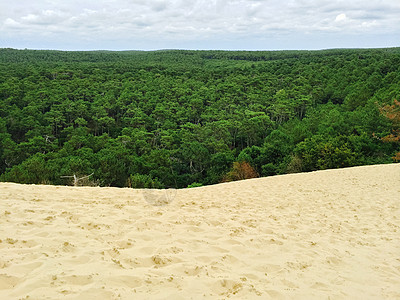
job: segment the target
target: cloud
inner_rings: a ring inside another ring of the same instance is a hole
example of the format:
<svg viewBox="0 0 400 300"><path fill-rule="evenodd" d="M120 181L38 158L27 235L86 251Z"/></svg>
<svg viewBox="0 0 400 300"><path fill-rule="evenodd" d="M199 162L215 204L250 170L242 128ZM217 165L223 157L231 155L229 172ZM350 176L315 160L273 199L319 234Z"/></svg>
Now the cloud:
<svg viewBox="0 0 400 300"><path fill-rule="evenodd" d="M167 1L159 1L161 0L157 1L151 2L151 6L153 11L158 12L160 12L166 10L168 5L167 6Z"/></svg>
<svg viewBox="0 0 400 300"><path fill-rule="evenodd" d="M347 20L347 18L346 14L342 13L342 14L337 15L335 19L335 22L342 22Z"/></svg>
<svg viewBox="0 0 400 300"><path fill-rule="evenodd" d="M355 0L351 1L317 0L313 1L303 0L284 1L280 0L99 0L95 1L83 0L40 0L34 1L20 0L7 3L7 9L3 10L0 3L0 37L24 40L34 35L39 42L45 42L51 45L51 41L68 40L77 45L87 45L94 41L100 45L118 45L118 47L131 48L139 44L149 48L156 48L164 45L189 45L210 43L209 48L217 41L228 43L236 43L237 47L247 44L255 44L264 45L265 41L281 41L286 38L288 42L304 35L318 37L321 42L321 34L356 35L361 33L373 36L379 34L389 37L400 31L400 2L391 0Z"/></svg>
<svg viewBox="0 0 400 300"><path fill-rule="evenodd" d="M60 23L66 19L69 16L59 11L49 10L42 10L40 13L34 14L31 13L20 18L21 22L25 24L26 25L36 25L41 26L52 25Z"/></svg>

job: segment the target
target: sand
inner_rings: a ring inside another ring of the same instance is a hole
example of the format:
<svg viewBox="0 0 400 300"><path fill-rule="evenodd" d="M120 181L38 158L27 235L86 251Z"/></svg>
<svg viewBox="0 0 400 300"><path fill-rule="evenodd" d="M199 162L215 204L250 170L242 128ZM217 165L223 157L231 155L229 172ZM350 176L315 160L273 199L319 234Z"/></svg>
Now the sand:
<svg viewBox="0 0 400 300"><path fill-rule="evenodd" d="M65 187L0 183L0 299L227 299L400 299L400 163L270 177L189 189L160 191L88 187Z"/></svg>

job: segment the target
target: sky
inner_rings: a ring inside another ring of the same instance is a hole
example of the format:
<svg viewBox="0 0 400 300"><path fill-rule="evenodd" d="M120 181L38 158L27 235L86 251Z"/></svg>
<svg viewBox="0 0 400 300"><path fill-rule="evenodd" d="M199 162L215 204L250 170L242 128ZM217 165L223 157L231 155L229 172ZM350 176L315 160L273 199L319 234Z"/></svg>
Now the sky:
<svg viewBox="0 0 400 300"><path fill-rule="evenodd" d="M0 0L0 48L74 50L117 50L202 49L235 50L311 50L335 48L375 48L400 46L400 0L231 0Z"/></svg>

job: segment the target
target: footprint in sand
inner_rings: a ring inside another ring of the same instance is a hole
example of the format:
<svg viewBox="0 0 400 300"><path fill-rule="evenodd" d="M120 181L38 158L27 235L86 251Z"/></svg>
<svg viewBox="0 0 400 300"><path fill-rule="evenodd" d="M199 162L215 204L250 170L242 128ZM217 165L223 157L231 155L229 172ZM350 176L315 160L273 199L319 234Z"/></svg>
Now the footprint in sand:
<svg viewBox="0 0 400 300"><path fill-rule="evenodd" d="M266 242L270 244L283 245L283 242L279 240L272 238L268 241Z"/></svg>
<svg viewBox="0 0 400 300"><path fill-rule="evenodd" d="M65 241L62 245L61 249L62 249L63 252L71 252L75 251L75 246L67 241Z"/></svg>
<svg viewBox="0 0 400 300"><path fill-rule="evenodd" d="M120 276L108 277L106 281L108 285L109 284L113 284L117 286L129 287L130 288L135 288L140 286L143 285L143 278L137 276L121 275Z"/></svg>
<svg viewBox="0 0 400 300"><path fill-rule="evenodd" d="M59 275L52 275L51 278L51 285L54 285L58 286L67 284L70 285L87 285L93 282L93 276L91 275L72 275L66 276L61 274Z"/></svg>
<svg viewBox="0 0 400 300"><path fill-rule="evenodd" d="M200 274L200 273L204 271L204 267L202 266L198 266L194 267L185 269L184 273L189 276L196 276Z"/></svg>
<svg viewBox="0 0 400 300"><path fill-rule="evenodd" d="M156 265L159 266L163 266L167 265L172 262L172 261L173 260L168 257L157 255L153 255L151 258L152 262Z"/></svg>
<svg viewBox="0 0 400 300"><path fill-rule="evenodd" d="M0 274L0 290L9 289L11 289L15 287L21 280L20 278L13 276L6 275L4 274Z"/></svg>
<svg viewBox="0 0 400 300"><path fill-rule="evenodd" d="M67 284L78 285L85 285L89 284L93 282L92 275L72 275L70 276L66 276L63 278L61 279L64 280Z"/></svg>
<svg viewBox="0 0 400 300"><path fill-rule="evenodd" d="M333 256L330 256L326 258L326 262L331 265L339 265L342 261L341 259Z"/></svg>
<svg viewBox="0 0 400 300"><path fill-rule="evenodd" d="M170 257L158 255L154 255L150 257L137 257L133 259L129 258L129 259L126 258L121 260L126 264L131 267L136 267L134 268L141 267L148 268L152 267L157 268L163 267L171 264L174 263L180 262L180 260L178 259L174 259Z"/></svg>
<svg viewBox="0 0 400 300"><path fill-rule="evenodd" d="M0 269L5 268L9 265L8 264L6 261L0 259Z"/></svg>
<svg viewBox="0 0 400 300"><path fill-rule="evenodd" d="M130 239L126 240L120 240L115 242L115 243L119 249L128 249L132 247L133 247L133 241Z"/></svg>
<svg viewBox="0 0 400 300"><path fill-rule="evenodd" d="M219 295L227 295L232 294L234 295L238 293L243 288L243 284L241 282L227 279L221 279L216 282L216 283L212 285L211 290L215 293Z"/></svg>

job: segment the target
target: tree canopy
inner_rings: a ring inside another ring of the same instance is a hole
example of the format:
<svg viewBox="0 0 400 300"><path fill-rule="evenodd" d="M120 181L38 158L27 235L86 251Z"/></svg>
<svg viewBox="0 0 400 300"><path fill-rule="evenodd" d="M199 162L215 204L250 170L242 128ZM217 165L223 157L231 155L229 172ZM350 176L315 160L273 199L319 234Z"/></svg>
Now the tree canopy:
<svg viewBox="0 0 400 300"><path fill-rule="evenodd" d="M189 51L180 50L107 52L103 51L76 52L0 49L0 180L29 183L68 184L64 176L93 174L92 181L103 186L169 188L177 188L218 183L242 172L239 166L246 166L247 173L263 176L378 163L389 163L399 150L399 143L392 142L384 143L381 138L387 136L397 129L382 111L382 107L389 108L400 95L400 48L383 49L344 49L317 51Z"/></svg>

